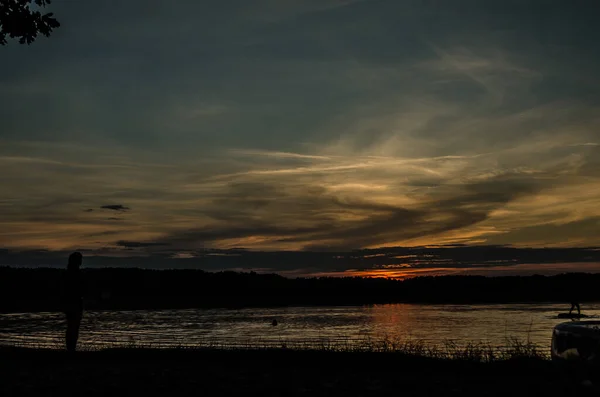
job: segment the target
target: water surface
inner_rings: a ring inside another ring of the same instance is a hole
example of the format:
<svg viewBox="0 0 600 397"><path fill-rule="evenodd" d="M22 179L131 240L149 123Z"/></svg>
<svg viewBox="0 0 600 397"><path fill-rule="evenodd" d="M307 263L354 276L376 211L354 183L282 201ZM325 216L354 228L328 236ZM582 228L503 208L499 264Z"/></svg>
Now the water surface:
<svg viewBox="0 0 600 397"><path fill-rule="evenodd" d="M442 346L450 342L462 345L469 343L483 343L495 346L506 346L512 340L534 343L544 349L549 348L552 327L568 320L556 318L558 313L568 311L570 305L546 304L475 305L439 305L393 304L356 307L315 307L257 308L236 310L210 309L147 311L87 311L82 322L80 342L82 348L122 346L131 344L157 347L182 346L246 346L250 347L292 345L296 347L336 344L349 345L384 339L422 341L430 345ZM26 313L0 314L0 344L36 345L42 347L61 347L64 333L64 316L60 313L42 313ZM582 308L587 315L600 318L600 304L585 304ZM272 319L277 319L278 326L272 326Z"/></svg>

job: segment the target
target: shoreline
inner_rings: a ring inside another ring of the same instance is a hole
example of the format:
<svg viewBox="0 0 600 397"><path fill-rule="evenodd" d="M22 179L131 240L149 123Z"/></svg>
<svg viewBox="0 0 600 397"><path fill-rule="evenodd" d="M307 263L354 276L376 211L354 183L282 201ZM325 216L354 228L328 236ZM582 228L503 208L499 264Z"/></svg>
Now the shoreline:
<svg viewBox="0 0 600 397"><path fill-rule="evenodd" d="M114 343L95 343L91 344L81 341L78 346L78 352L84 354L110 351L133 352L147 351L164 352L192 352L213 351L236 352L290 351L319 353L364 354L383 354L422 359L430 359L479 362L484 363L499 362L520 359L529 359L550 360L550 350L548 346L537 344L512 338L502 345L495 345L485 342L472 342L458 343L451 341L436 344L428 343L422 340L402 339L372 339L354 340L356 341L314 340L283 340L259 341L243 340L230 343L219 341L189 344L183 343L138 343L134 342ZM0 343L0 350L8 351L13 350L49 352L60 353L64 347L64 339L58 338L51 343L21 342Z"/></svg>
<svg viewBox="0 0 600 397"><path fill-rule="evenodd" d="M513 305L563 305L566 307L565 312L568 312L569 305L562 301L508 301L500 302L496 301L484 302L429 302L407 301L395 301L393 302L351 303L333 303L313 304L309 303L303 304L283 304L245 305L198 305L149 306L129 306L125 305L121 306L117 305L109 307L92 303L85 307L86 311L100 312L123 311L161 311L206 310L236 310L278 308L305 308L342 307L365 307L395 305L443 306L490 306ZM0 307L0 315L5 315L25 313L37 314L40 313L58 313L62 312L61 306L42 308L37 307L34 305L18 309L7 309ZM589 304L600 304L600 300L580 302L582 306Z"/></svg>

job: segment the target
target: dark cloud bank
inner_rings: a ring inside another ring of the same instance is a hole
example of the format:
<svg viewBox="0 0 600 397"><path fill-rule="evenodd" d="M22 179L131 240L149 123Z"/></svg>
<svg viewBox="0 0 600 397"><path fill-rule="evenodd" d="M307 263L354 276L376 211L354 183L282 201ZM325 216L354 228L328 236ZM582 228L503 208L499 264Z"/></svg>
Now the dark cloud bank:
<svg viewBox="0 0 600 397"><path fill-rule="evenodd" d="M350 270L365 270L384 269L388 270L433 269L491 269L498 266L504 267L525 264L539 265L539 273L544 273L544 266L561 263L580 263L593 262L600 263L600 248L517 248L505 246L470 246L452 245L429 247L396 247L334 252L300 251L251 251L243 249L233 249L225 250L211 249L189 252L194 257L175 258L168 251L146 255L136 254L126 257L104 252L82 250L85 257L85 266L93 268L102 267L136 267L154 269L201 269L210 271L231 270L256 270L262 272L272 272L292 276L300 276L323 273L340 273ZM32 251L14 251L3 249L0 253L0 265L23 267L64 267L69 252ZM156 244L121 241L119 245L128 249L156 247Z"/></svg>
<svg viewBox="0 0 600 397"><path fill-rule="evenodd" d="M123 212L128 211L132 208L130 208L128 207L120 204L115 204L111 205L104 205L99 208L104 209Z"/></svg>
<svg viewBox="0 0 600 397"><path fill-rule="evenodd" d="M345 251L377 245L391 245L400 241L437 235L475 225L487 219L491 212L522 196L534 194L555 183L555 178L514 173L508 173L477 181L471 181L460 185L440 184L435 194L422 197L419 205L409 207L371 201L369 194L346 196L335 195L318 186L307 186L301 182L285 181L265 183L231 183L225 192L213 198L212 203L201 210L205 216L214 220L212 224L199 228L174 233L157 242L181 249L200 246L224 240L241 239L257 236L270 238L277 243L294 243L309 251Z"/></svg>

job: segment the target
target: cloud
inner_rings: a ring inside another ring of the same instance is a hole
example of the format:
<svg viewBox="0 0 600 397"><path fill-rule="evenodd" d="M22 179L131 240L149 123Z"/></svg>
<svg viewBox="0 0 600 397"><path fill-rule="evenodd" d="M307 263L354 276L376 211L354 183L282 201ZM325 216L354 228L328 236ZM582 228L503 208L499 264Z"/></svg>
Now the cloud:
<svg viewBox="0 0 600 397"><path fill-rule="evenodd" d="M122 205L120 204L116 204L114 205L106 205L99 207L102 209L107 209L115 211L119 211L123 212L131 210L129 209L131 208Z"/></svg>
<svg viewBox="0 0 600 397"><path fill-rule="evenodd" d="M149 247L164 246L168 245L168 244L161 243L143 242L127 241L121 240L116 242L116 245L120 247L131 248L142 248Z"/></svg>
<svg viewBox="0 0 600 397"><path fill-rule="evenodd" d="M600 146L600 144L599 143L591 142L588 142L584 143L579 143L569 145L571 146L586 146L593 147Z"/></svg>
<svg viewBox="0 0 600 397"><path fill-rule="evenodd" d="M307 250L316 249L342 250L391 244L426 236L430 237L475 225L487 219L492 212L518 198L538 193L548 186L548 182L531 175L514 173L498 175L460 185L441 186L438 191L427 194L407 205L380 202L376 196L370 198L363 193L342 195L323 186L312 186L299 182L286 181L230 183L225 191L217 196L205 207L205 215L215 220L203 227L179 231L165 237L164 241L180 246L209 245L227 240L236 245L252 242L290 244Z"/></svg>

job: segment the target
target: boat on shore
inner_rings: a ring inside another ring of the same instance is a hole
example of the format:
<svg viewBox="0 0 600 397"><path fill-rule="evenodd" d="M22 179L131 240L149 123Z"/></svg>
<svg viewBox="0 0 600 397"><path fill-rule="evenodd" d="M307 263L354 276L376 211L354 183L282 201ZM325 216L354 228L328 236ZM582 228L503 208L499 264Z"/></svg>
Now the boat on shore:
<svg viewBox="0 0 600 397"><path fill-rule="evenodd" d="M572 321L556 325L553 330L551 346L551 356L554 361L582 361L596 364L600 364L600 321Z"/></svg>

